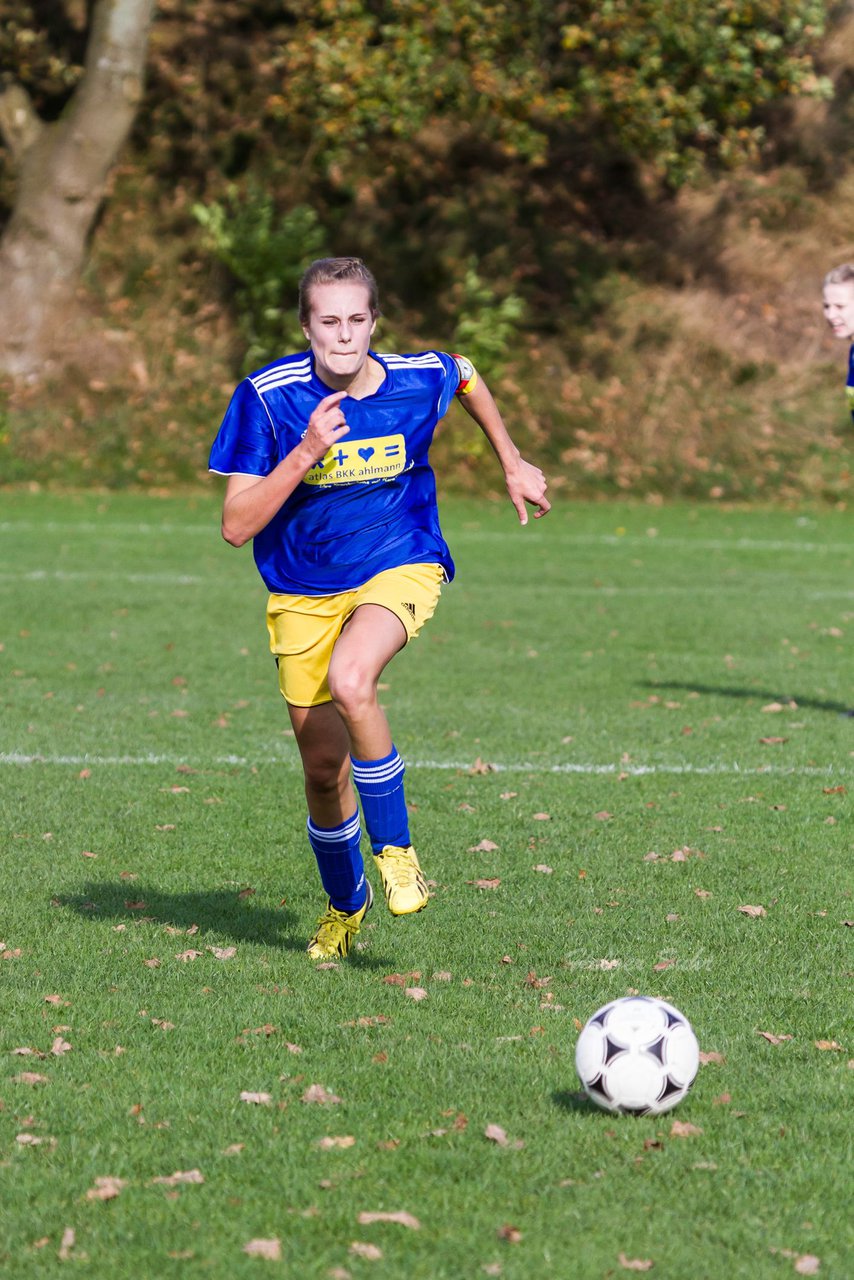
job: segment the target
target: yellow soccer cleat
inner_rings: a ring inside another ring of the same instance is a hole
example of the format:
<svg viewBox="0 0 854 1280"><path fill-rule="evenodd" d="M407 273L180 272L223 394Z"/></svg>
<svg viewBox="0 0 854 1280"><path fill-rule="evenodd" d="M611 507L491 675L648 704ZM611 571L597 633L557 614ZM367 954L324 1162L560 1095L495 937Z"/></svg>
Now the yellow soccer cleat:
<svg viewBox="0 0 854 1280"><path fill-rule="evenodd" d="M381 876L388 906L393 915L398 916L416 913L428 905L429 899L426 881L414 849L411 845L406 847L386 845L379 854L374 854L374 860Z"/></svg>
<svg viewBox="0 0 854 1280"><path fill-rule="evenodd" d="M373 902L373 890L368 882L366 902L363 907L350 914L336 908L328 900L327 909L319 921L317 929L307 946L307 953L312 960L320 961L346 957L350 949L352 940L359 931L362 922Z"/></svg>

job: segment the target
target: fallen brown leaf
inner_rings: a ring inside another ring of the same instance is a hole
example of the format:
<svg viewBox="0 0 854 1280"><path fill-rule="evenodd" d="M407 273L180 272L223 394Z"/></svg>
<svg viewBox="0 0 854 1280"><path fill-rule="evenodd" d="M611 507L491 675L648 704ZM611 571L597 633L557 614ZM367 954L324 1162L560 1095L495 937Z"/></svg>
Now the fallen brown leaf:
<svg viewBox="0 0 854 1280"><path fill-rule="evenodd" d="M321 1150L344 1149L351 1147L356 1144L356 1137L352 1135L330 1136L323 1137L318 1140L317 1145Z"/></svg>
<svg viewBox="0 0 854 1280"><path fill-rule="evenodd" d="M743 905L736 908L739 912L753 918L763 917L767 914L766 909L760 905Z"/></svg>
<svg viewBox="0 0 854 1280"><path fill-rule="evenodd" d="M501 882L500 878L485 878L472 881L467 881L466 883L482 890L493 890L500 886Z"/></svg>
<svg viewBox="0 0 854 1280"><path fill-rule="evenodd" d="M243 1246L243 1252L249 1255L275 1261L280 1260L282 1255L281 1244L279 1238L264 1239L252 1239Z"/></svg>
<svg viewBox="0 0 854 1280"><path fill-rule="evenodd" d="M469 847L468 852L492 852L498 850L499 846L491 840L484 838L477 845Z"/></svg>
<svg viewBox="0 0 854 1280"><path fill-rule="evenodd" d="M408 981L413 980L418 981L421 975L420 971L413 971L407 974L394 973L384 976L383 982L390 985L406 986Z"/></svg>
<svg viewBox="0 0 854 1280"><path fill-rule="evenodd" d="M35 1072L22 1072L17 1075L12 1077L12 1082L33 1085L45 1083L49 1083L49 1077Z"/></svg>
<svg viewBox="0 0 854 1280"><path fill-rule="evenodd" d="M701 1051L699 1055L700 1063L704 1065L713 1063L718 1064L722 1064L726 1062L725 1056L716 1051L705 1052Z"/></svg>
<svg viewBox="0 0 854 1280"><path fill-rule="evenodd" d="M268 1093L264 1092L242 1091L239 1096L241 1101L258 1105L270 1105L272 1102L272 1096Z"/></svg>
<svg viewBox="0 0 854 1280"><path fill-rule="evenodd" d="M390 1212L360 1212L358 1216L359 1225L368 1225L379 1222L386 1222L401 1225L413 1230L421 1230L421 1222L406 1210Z"/></svg>
<svg viewBox="0 0 854 1280"><path fill-rule="evenodd" d="M505 1131L501 1126L494 1124L488 1124L484 1132L484 1136L489 1140L494 1142L500 1146L509 1146L509 1140Z"/></svg>
<svg viewBox="0 0 854 1280"><path fill-rule="evenodd" d="M87 1191L86 1199L90 1201L107 1201L117 1197L127 1184L125 1180L110 1176L96 1177L94 1186Z"/></svg>
<svg viewBox="0 0 854 1280"><path fill-rule="evenodd" d="M682 1122L674 1119L670 1131L670 1137L680 1137L678 1138L697 1136L703 1133L702 1129L688 1122Z"/></svg>
<svg viewBox="0 0 854 1280"><path fill-rule="evenodd" d="M783 1042L792 1040L793 1036L789 1034L778 1035L765 1031L758 1030L757 1034L764 1038L773 1045L778 1045Z"/></svg>
<svg viewBox="0 0 854 1280"><path fill-rule="evenodd" d="M332 1104L338 1104L343 1100L329 1091L323 1085L315 1083L309 1086L302 1095L301 1101L305 1103Z"/></svg>
<svg viewBox="0 0 854 1280"><path fill-rule="evenodd" d="M618 1260L621 1267L628 1270L640 1272L644 1272L650 1270L654 1264L652 1259L631 1259L627 1257L625 1253L621 1252L618 1256Z"/></svg>
<svg viewBox="0 0 854 1280"><path fill-rule="evenodd" d="M409 998L417 1002L428 998L429 993L424 987L410 987L404 989L404 995Z"/></svg>
<svg viewBox="0 0 854 1280"><path fill-rule="evenodd" d="M171 1175L152 1178L152 1184L172 1186L187 1184L201 1184L205 1181L204 1177L198 1169L184 1171L177 1171Z"/></svg>
<svg viewBox="0 0 854 1280"><path fill-rule="evenodd" d="M519 1228L510 1224L505 1224L497 1229L498 1238L503 1240L509 1244L516 1244L521 1242L522 1238L522 1233Z"/></svg>
<svg viewBox="0 0 854 1280"><path fill-rule="evenodd" d="M350 1254L356 1257L360 1257L366 1260L377 1261L383 1258L382 1250L377 1246L373 1244L365 1242L354 1241L350 1244L349 1249Z"/></svg>
<svg viewBox="0 0 854 1280"><path fill-rule="evenodd" d="M843 1046L842 1046L834 1040L818 1040L814 1042L816 1049L827 1051L843 1051Z"/></svg>

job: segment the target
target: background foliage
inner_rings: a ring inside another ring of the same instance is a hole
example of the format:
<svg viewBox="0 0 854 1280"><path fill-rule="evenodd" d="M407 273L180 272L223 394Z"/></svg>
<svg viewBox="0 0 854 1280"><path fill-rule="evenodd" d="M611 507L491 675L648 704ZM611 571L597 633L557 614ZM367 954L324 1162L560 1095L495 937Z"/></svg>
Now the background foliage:
<svg viewBox="0 0 854 1280"><path fill-rule="evenodd" d="M84 335L60 397L19 390L8 400L0 453L9 480L38 477L149 485L197 479L228 388L240 373L302 339L294 322L295 281L304 262L318 253L356 253L368 258L383 286L385 321L380 346L465 346L497 389L520 438L572 489L743 496L769 492L841 497L847 486L848 451L837 361L820 344L814 297L828 261L854 255L839 205L846 197L854 61L851 7L810 0L639 0L450 0L440 7L423 0L161 0L152 32L146 97L95 242L86 289L93 316L91 342ZM84 0L0 0L0 66L18 76L46 120L59 115L80 74L88 16ZM459 484L481 483L469 443L451 422L436 456ZM0 218L14 199L14 172L0 149ZM813 348L806 367L801 347L806 328Z"/></svg>

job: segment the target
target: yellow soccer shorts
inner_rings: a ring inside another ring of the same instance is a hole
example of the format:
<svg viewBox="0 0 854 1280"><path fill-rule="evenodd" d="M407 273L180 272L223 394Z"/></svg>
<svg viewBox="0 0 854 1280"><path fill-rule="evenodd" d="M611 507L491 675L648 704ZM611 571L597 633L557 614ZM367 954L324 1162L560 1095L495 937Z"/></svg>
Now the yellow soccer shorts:
<svg viewBox="0 0 854 1280"><path fill-rule="evenodd" d="M382 571L357 589L325 596L271 594L268 601L267 620L271 651L277 658L280 689L287 703L300 707L316 706L331 700L327 676L333 649L347 621L361 604L375 604L386 608L399 618L406 631L407 643L416 636L435 611L445 577L444 569L439 564L413 564Z"/></svg>

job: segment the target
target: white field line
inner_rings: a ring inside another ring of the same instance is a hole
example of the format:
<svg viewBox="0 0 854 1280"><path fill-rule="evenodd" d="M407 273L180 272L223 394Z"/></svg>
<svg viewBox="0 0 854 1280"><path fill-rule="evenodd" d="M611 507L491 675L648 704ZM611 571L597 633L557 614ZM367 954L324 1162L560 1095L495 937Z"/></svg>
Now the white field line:
<svg viewBox="0 0 854 1280"><path fill-rule="evenodd" d="M668 536L570 533L561 532L551 533L544 529L534 537L541 546L563 546L568 545L643 548L656 548L710 551L756 552L796 554L851 554L854 549L854 538L847 542L819 542L794 539L766 539L747 537L719 538L685 538ZM218 539L218 518L209 524L198 524L110 522L0 521L0 534L28 533L95 534L126 534L130 536L198 534ZM454 531L451 541L456 543L518 539L527 533L513 526L503 530L484 530L460 529Z"/></svg>
<svg viewBox="0 0 854 1280"><path fill-rule="evenodd" d="M642 548L651 549L656 547L687 550L787 553L816 553L851 554L854 549L854 540L843 543L823 543L792 540L769 540L744 537L735 537L730 539L712 538L692 538L606 534L568 534L560 533L550 536L543 531L540 537L543 545L570 545ZM512 536L520 537L519 531L486 531L464 530L453 534L453 541L483 541L502 540Z"/></svg>
<svg viewBox="0 0 854 1280"><path fill-rule="evenodd" d="M88 571L51 570L43 569L16 572L0 571L0 583L87 582L123 582L131 584L149 584L167 587L203 586L213 583L222 584L222 577L214 575L121 572L94 568ZM566 584L561 588L569 596L586 596L598 598L669 596L684 597L738 595L747 592L754 596L758 587L753 582L722 582L715 585L693 584L650 584L643 586L581 586ZM801 599L810 601L843 599L854 599L854 589L841 589L801 592Z"/></svg>
<svg viewBox="0 0 854 1280"><path fill-rule="evenodd" d="M696 776L789 776L822 777L847 776L851 771L844 766L742 766L737 762L719 762L702 765L687 763L655 763L651 764L570 762L550 764L521 761L492 762L476 766L472 761L438 760L406 760L407 770L472 772L519 773L562 775L607 775L635 777L662 775ZM296 769L300 767L298 755L282 756L273 754L256 757L229 755L200 760L160 753L137 755L98 756L90 753L50 755L0 751L0 766L23 766L38 765L68 767L104 767L185 766L199 770L225 766L251 767L273 765Z"/></svg>
<svg viewBox="0 0 854 1280"><path fill-rule="evenodd" d="M206 581L219 581L214 575L206 579L198 575L162 573L145 573L121 572L94 568L88 571L80 570L75 571L42 569L14 572L0 572L0 582L30 582L39 583L47 581L61 582L98 581L118 581L132 583L155 583L161 585L201 585Z"/></svg>

